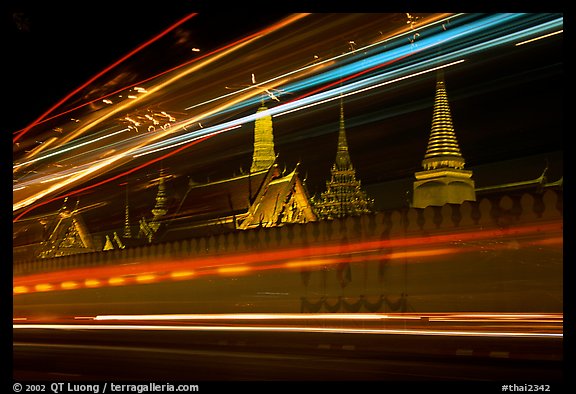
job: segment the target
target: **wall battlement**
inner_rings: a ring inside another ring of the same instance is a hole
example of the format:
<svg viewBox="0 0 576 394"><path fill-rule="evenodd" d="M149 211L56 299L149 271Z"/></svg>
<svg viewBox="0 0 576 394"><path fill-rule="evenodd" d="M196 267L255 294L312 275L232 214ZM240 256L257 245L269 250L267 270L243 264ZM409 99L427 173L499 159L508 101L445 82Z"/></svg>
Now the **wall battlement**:
<svg viewBox="0 0 576 394"><path fill-rule="evenodd" d="M13 276L20 276L60 270L120 264L132 261L138 262L202 258L265 251L272 251L362 242L466 233L488 230L505 232L509 229L521 226L529 226L549 222L563 222L563 194L561 190L548 189L543 193L526 193L520 196L501 196L485 197L475 202L465 202L461 204L447 204L441 207L408 208L334 220L313 222L302 224L289 224L279 227L254 229L177 241L124 249L81 254L52 258L13 262Z"/></svg>

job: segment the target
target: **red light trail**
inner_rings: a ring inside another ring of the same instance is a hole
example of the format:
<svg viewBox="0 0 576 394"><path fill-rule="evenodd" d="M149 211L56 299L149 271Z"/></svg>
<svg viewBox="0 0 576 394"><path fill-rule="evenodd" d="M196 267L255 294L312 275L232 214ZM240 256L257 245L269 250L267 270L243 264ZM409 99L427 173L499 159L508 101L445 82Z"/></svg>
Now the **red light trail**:
<svg viewBox="0 0 576 394"><path fill-rule="evenodd" d="M154 37L142 44L107 67L89 79L84 83L64 97L50 108L37 119L17 134L13 139L13 143L17 142L27 132L64 103L80 91L114 68L146 47L155 42L167 34L193 17L197 15L197 13L192 13L181 19Z"/></svg>

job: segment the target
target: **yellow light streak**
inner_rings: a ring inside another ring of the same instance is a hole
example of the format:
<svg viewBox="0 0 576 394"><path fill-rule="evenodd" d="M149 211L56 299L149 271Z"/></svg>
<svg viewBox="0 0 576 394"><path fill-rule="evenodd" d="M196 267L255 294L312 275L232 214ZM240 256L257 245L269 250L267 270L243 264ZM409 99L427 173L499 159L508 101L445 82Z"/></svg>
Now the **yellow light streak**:
<svg viewBox="0 0 576 394"><path fill-rule="evenodd" d="M99 287L101 286L101 282L99 280L95 279L87 279L84 283L86 287Z"/></svg>
<svg viewBox="0 0 576 394"><path fill-rule="evenodd" d="M36 291L40 292L44 292L53 290L53 285L49 284L38 284L34 287Z"/></svg>
<svg viewBox="0 0 576 394"><path fill-rule="evenodd" d="M149 135L148 140L143 141L109 158L82 171L65 181L57 183L13 204L13 212L23 208L52 193L81 180L93 177L95 173L117 162L121 159L129 157L135 151L148 144L197 122L206 117L230 107L244 99L260 93L253 92L244 97L212 110L199 115L177 127L169 128L160 132ZM268 31L213 55L197 63L192 65L164 81L149 89L147 95L138 97L110 109L107 114L103 115L72 133L60 142L63 144L79 136L120 112L124 112L137 103L144 97L148 97L190 74L198 71L252 43L267 34L302 18L308 14L298 14L271 27Z"/></svg>
<svg viewBox="0 0 576 394"><path fill-rule="evenodd" d="M61 288L65 290L74 289L76 289L80 287L80 285L78 282L72 281L65 281L67 282L62 282L60 285Z"/></svg>
<svg viewBox="0 0 576 394"><path fill-rule="evenodd" d="M54 142L57 140L57 137L51 137L49 139L33 149L24 157L25 159L36 155L42 151L48 148Z"/></svg>
<svg viewBox="0 0 576 394"><path fill-rule="evenodd" d="M329 259L320 259L318 260L314 260L292 261L284 263L284 266L291 269L298 268L316 266L329 265L333 264L339 260Z"/></svg>
<svg viewBox="0 0 576 394"><path fill-rule="evenodd" d="M157 278L158 277L154 274L141 274L143 275L139 275L136 277L136 281L140 283L147 283L155 281Z"/></svg>
<svg viewBox="0 0 576 394"><path fill-rule="evenodd" d="M121 277L113 277L108 279L108 284L112 286L116 286L121 285L125 283L125 279Z"/></svg>
<svg viewBox="0 0 576 394"><path fill-rule="evenodd" d="M13 293L16 294L24 294L29 292L29 288L26 286L15 286L13 289Z"/></svg>
<svg viewBox="0 0 576 394"><path fill-rule="evenodd" d="M234 266L232 267L224 267L218 268L218 273L225 275L234 274L239 274L249 272L251 269L251 267L245 266Z"/></svg>
<svg viewBox="0 0 576 394"><path fill-rule="evenodd" d="M99 315L93 318L100 321L109 320L288 320L292 319L299 320L341 320L345 319L354 320L372 320L395 319L414 319L419 320L421 316L404 315L395 315L376 313L360 313L356 314L336 313L326 314L322 313L306 314L274 313L235 313L231 314L169 314L147 315Z"/></svg>
<svg viewBox="0 0 576 394"><path fill-rule="evenodd" d="M551 33L540 36L527 40L520 42L515 44L515 46L519 46L542 39L552 36L562 33L563 33L563 30L559 30Z"/></svg>
<svg viewBox="0 0 576 394"><path fill-rule="evenodd" d="M192 271L175 271L170 274L171 278L176 279L186 279L194 276L196 272Z"/></svg>

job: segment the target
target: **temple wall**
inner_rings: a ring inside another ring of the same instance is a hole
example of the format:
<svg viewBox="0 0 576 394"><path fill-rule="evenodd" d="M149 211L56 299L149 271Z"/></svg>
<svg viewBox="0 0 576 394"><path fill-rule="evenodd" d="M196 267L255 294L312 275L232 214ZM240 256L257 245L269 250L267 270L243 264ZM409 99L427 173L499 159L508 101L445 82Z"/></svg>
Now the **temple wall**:
<svg viewBox="0 0 576 394"><path fill-rule="evenodd" d="M562 312L562 294L563 278L563 204L561 191L549 190L543 193L487 198L474 202L421 209L410 208L336 220L257 229L127 249L75 255L49 259L14 262L14 281L59 271L104 267L158 266L176 267L194 264L207 266L239 260L230 266L250 267L250 272L219 271L215 268L206 268L206 275L186 280L93 289L62 290L16 295L14 299L15 314L39 310L73 314L87 313L86 304L96 309L95 313L305 312L518 311ZM71 301L71 292L78 296Z"/></svg>
<svg viewBox="0 0 576 394"><path fill-rule="evenodd" d="M466 202L457 205L447 204L442 207L413 208L401 210L394 210L369 215L301 224L287 224L281 227L263 228L157 244L119 250L79 254L54 258L23 261L13 261L14 276L65 269L120 263L127 260L154 260L185 256L189 258L258 251L273 249L298 247L317 244L387 239L412 236L426 236L434 234L477 230L490 228L503 230L514 226L558 220L563 220L562 211L562 192L549 190L542 194L527 194L513 198L506 196L493 199L485 198L475 202Z"/></svg>

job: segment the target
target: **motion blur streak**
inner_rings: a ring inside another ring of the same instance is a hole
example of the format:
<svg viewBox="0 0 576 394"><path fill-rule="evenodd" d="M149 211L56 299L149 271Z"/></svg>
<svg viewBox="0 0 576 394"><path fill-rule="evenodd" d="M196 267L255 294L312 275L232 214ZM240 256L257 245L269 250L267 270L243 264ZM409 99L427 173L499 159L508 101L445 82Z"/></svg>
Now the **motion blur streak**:
<svg viewBox="0 0 576 394"><path fill-rule="evenodd" d="M38 160L47 159L44 167L34 168L22 178L14 180L13 195L13 212L17 214L16 220L40 205L47 203L52 196L70 189L123 165L129 165L140 156L175 148L165 156L174 155L204 137L229 130L254 121L257 115L239 116L239 111L258 103L263 92L278 89L289 94L300 94L297 98L260 113L257 116L278 116L333 100L343 96L365 94L369 91L444 67L459 65L468 56L480 53L497 46L505 46L555 31L562 25L562 18L555 15L509 14L481 15L453 15L451 28L443 30L437 26L439 20L396 35L397 31L376 41L372 37L369 44L342 55L328 55L327 59L310 67L303 67L310 61L303 58L300 46L305 38L318 32L294 30L285 41L273 35L283 28L304 18L309 14L296 14L259 32L218 50L178 71L157 79L133 100L127 100L105 110L102 116L96 115L59 141L50 141L50 149L38 148ZM113 122L112 116L123 111L163 104L180 96L183 89L196 92L192 98L189 93L176 107L190 109L206 104L202 111L186 112L183 119L163 131L126 136L105 122ZM284 59L288 48L295 49L286 62L267 64L274 76L265 78L266 82L238 91L234 96L218 94L224 87L205 86L209 77L221 77L221 73L232 74L246 71L248 64L242 55L246 52L249 58ZM71 174L70 169L54 170L52 166L72 159L59 156L65 152L88 145L89 141L99 144L95 149L73 156L77 172ZM80 143L72 141L63 145L80 134L97 128L94 133L105 133L116 138L106 146L100 134ZM126 175L160 160L157 158L121 174ZM23 162L15 163L14 172L32 163L29 157ZM272 41L256 49L253 44L266 37ZM55 181L48 187L40 183L48 178ZM406 39L416 32L420 35L407 44ZM331 24L346 26L339 18ZM197 130L195 125L201 122L207 126ZM218 65L228 59L223 71ZM115 176L99 183L100 185L120 176ZM97 185L89 185L80 190L85 191ZM221 103L206 105L226 98ZM442 46L443 56L436 50ZM337 81L346 81L336 88ZM81 192L77 190L65 196Z"/></svg>
<svg viewBox="0 0 576 394"><path fill-rule="evenodd" d="M13 138L13 144L17 141L29 130L60 106L77 93L92 83L115 67L138 52L164 36L193 17L197 15L197 13L192 13L181 19L156 36L144 43L95 75L83 84L71 92L33 122Z"/></svg>
<svg viewBox="0 0 576 394"><path fill-rule="evenodd" d="M127 127L123 129L119 130L112 133L108 133L105 135L97 138L93 138L89 140L70 146L66 148L60 148L59 150L52 152L40 157L14 165L13 168L14 169L36 162L40 160L46 159L56 155L64 153L71 150L76 149L85 145L97 142L106 138L110 138L111 137L129 130ZM29 182L25 182L25 184Z"/></svg>
<svg viewBox="0 0 576 394"><path fill-rule="evenodd" d="M462 321L463 318L481 320L499 321L505 319L513 319L517 321L533 321L533 319L548 319L548 321L562 321L563 315L556 313L531 314L519 313L429 313L424 315L417 313L330 313L300 314L278 313L239 313L235 314L170 314L148 315L102 315L94 317L93 320L101 321L110 320L161 320L186 320L190 321L199 320L228 320L232 319L243 320L274 320L283 319L306 320L339 320L343 319L356 320L377 320L402 319L421 320L424 316L431 320Z"/></svg>
<svg viewBox="0 0 576 394"><path fill-rule="evenodd" d="M496 331L475 331L459 330L451 331L419 329L380 329L342 328L295 326L197 326L147 325L124 325L116 324L112 325L94 324L38 324L30 323L28 324L14 324L13 329L42 329L65 330L142 330L165 331L216 331L291 332L335 333L350 334L378 334L444 336L500 337L527 337L550 338L562 338L564 334L556 333L518 332Z"/></svg>
<svg viewBox="0 0 576 394"><path fill-rule="evenodd" d="M84 192L91 189L95 188L104 184L121 178L129 174L137 171L153 163L160 161L165 158L171 155L178 153L183 150L195 144L200 142L209 137L209 136L202 138L198 140L194 140L176 150L164 155L151 160L145 163L130 169L120 174L102 181L82 188L55 198L47 200L28 208L16 216L13 221L15 222L19 220L26 214L35 208L59 199L67 197Z"/></svg>
<svg viewBox="0 0 576 394"><path fill-rule="evenodd" d="M563 33L563 30L558 30L560 31L557 31L547 34L531 39L520 42L514 45L518 46L533 42L542 39L547 38L553 36L557 34Z"/></svg>
<svg viewBox="0 0 576 394"><path fill-rule="evenodd" d="M178 127L170 128L162 132L145 134L145 138L135 145L129 146L113 156L93 165L63 182L57 183L13 204L13 211L29 206L38 200L65 187L70 187L74 184L84 179L93 177L104 169L113 165L118 165L120 160L124 159L129 160L133 153L139 153L140 148L171 133L181 130L186 130L187 126L194 124L212 114L220 112L229 106L234 105L235 100L219 107L188 119L180 123ZM145 96L138 97L114 108L105 115L101 116L68 136L63 143L68 141L101 123L116 114L133 106L143 97L147 98L151 95L178 81L189 74L193 73L227 56L264 35L281 28L301 18L307 14L300 14L287 19L264 30L249 40L238 40L236 44L224 50L214 51L214 55L207 58L203 61L188 68L173 76L166 81L158 83L154 86L149 88ZM204 131L201 135L195 134L183 143L197 140L201 137L207 136L210 132ZM258 92L253 92L237 100L242 100L258 94ZM231 129L228 125L218 129Z"/></svg>

